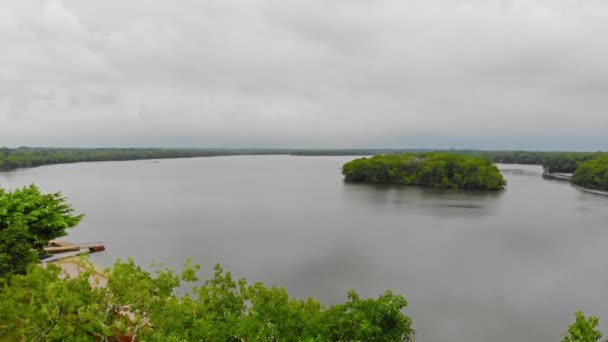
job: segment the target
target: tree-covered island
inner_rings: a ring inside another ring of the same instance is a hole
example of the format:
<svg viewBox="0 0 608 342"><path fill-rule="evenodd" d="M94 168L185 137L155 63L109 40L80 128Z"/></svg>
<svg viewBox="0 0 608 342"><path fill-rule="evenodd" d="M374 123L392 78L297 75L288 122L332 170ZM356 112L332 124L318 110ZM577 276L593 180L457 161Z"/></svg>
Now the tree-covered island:
<svg viewBox="0 0 608 342"><path fill-rule="evenodd" d="M350 161L343 165L342 170L345 181L352 182L384 183L425 186L439 188L452 188L478 190L501 190L506 186L506 182L498 169L489 159L448 153L440 153L430 152L421 154L409 153L397 155L379 155L367 158L361 158Z"/></svg>

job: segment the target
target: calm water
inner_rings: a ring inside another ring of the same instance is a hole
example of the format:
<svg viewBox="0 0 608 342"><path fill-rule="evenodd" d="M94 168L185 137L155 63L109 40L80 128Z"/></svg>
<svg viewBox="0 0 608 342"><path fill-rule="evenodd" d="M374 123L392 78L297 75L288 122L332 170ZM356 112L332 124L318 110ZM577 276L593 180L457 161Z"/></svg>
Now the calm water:
<svg viewBox="0 0 608 342"><path fill-rule="evenodd" d="M542 179L540 166L501 165L509 184L505 192L488 194L405 187L384 187L343 184L338 168L351 157L246 156L153 161L87 163L49 166L0 174L0 187L13 188L34 182L47 192L62 191L78 211L86 213L86 219L70 233L70 239L76 241L103 240L108 251L92 256L95 262L108 266L117 258L134 257L137 262L147 264L152 260L179 267L188 256L203 266L207 275L214 263L219 262L236 276L283 286L293 295L300 297L314 296L326 303L344 301L347 290L354 288L364 296L374 296L389 288L404 294L410 303L407 311L413 318L418 341L558 341L569 324L573 310L582 309L608 323L608 198L581 192L564 183Z"/></svg>

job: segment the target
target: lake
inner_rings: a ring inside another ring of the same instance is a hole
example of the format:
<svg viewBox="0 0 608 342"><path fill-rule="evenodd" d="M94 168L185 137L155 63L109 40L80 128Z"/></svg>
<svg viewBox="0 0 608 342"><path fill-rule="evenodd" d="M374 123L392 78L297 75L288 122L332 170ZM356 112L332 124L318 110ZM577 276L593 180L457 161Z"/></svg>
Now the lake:
<svg viewBox="0 0 608 342"><path fill-rule="evenodd" d="M387 289L404 294L410 303L406 311L413 319L418 342L447 341L465 342L486 341L560 341L577 308L600 317L601 322L608 323L608 197L581 192L562 182L543 179L541 166L499 165L508 183L506 191L486 193L393 186L379 186L343 183L339 167L351 157L234 156L153 161L103 162L56 165L0 173L0 186L9 189L36 182L45 192L61 191L78 211L87 214L81 224L70 232L69 239L76 242L103 240L107 252L92 255L93 262L108 266L118 258L133 257L136 262L147 265L152 259L179 268L188 257L201 264L204 275L209 275L214 264L219 262L236 276L285 287L291 295L298 297L314 296L326 304L345 301L348 289L355 289L363 296L376 296Z"/></svg>

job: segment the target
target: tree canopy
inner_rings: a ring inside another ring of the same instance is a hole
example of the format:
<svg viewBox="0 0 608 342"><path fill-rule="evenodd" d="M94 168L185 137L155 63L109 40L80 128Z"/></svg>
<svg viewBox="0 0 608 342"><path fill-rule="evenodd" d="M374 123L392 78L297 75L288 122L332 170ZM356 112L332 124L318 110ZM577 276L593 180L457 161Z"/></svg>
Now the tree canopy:
<svg viewBox="0 0 608 342"><path fill-rule="evenodd" d="M489 160L485 158L446 153L409 153L398 155L382 155L365 158L361 158L345 163L341 169L346 182L390 183L394 184L417 185L441 188L451 188L485 190L499 190L505 188L506 182L497 167Z"/></svg>
<svg viewBox="0 0 608 342"><path fill-rule="evenodd" d="M574 314L575 318L575 322L570 325L567 331L563 336L562 342L599 342L603 334L598 328L599 323L599 319L597 317L593 316L586 317L582 311L576 311Z"/></svg>
<svg viewBox="0 0 608 342"><path fill-rule="evenodd" d="M268 287L261 283L249 283L243 279L237 280L217 265L213 277L201 283L196 275L199 266L188 264L180 273L160 266L153 275L130 261L118 261L108 272L107 287L96 286L89 281L90 273L83 273L74 279L60 277L60 269L54 265L44 268L31 266L27 275L12 275L0 293L0 335L17 340L57 341L64 340L115 340L122 336L141 341L394 341L413 341L412 320L402 312L408 303L403 297L388 291L375 299L362 299L353 291L349 292L346 303L325 306L311 298L304 300L291 298L282 287ZM199 284L183 295L177 295L177 290L183 281Z"/></svg>
<svg viewBox="0 0 608 342"><path fill-rule="evenodd" d="M582 163L574 173L571 180L573 184L586 188L605 191L608 191L608 156L604 157Z"/></svg>
<svg viewBox="0 0 608 342"><path fill-rule="evenodd" d="M12 273L24 273L28 264L37 260L38 254L44 245L48 244L50 240L67 235L68 229L73 227L79 223L83 216L74 214L72 208L60 193L43 194L34 184L11 192L0 189L0 276Z"/></svg>

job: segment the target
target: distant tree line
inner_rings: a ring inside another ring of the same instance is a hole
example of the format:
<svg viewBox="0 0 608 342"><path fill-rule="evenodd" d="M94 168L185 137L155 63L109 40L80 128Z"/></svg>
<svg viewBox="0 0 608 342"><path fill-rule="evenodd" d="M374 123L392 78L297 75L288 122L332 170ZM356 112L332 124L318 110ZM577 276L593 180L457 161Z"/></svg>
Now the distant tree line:
<svg viewBox="0 0 608 342"><path fill-rule="evenodd" d="M18 168L34 167L43 165L52 164L99 161L116 161L150 159L184 158L235 155L278 154L287 154L283 149L194 149L172 148L63 148L39 148L22 147L13 149L5 148L0 148L0 170L8 170Z"/></svg>
<svg viewBox="0 0 608 342"><path fill-rule="evenodd" d="M0 148L0 170L6 170L52 164L97 161L111 161L201 157L239 155L278 155L311 156L386 155L410 153L442 152L469 156L486 158L496 163L515 164L529 164L542 165L547 172L560 172L573 173L582 163L608 154L601 152L552 152L518 151L457 150L434 151L426 149L245 149L179 148L46 148L24 147L12 148Z"/></svg>
<svg viewBox="0 0 608 342"><path fill-rule="evenodd" d="M472 150L454 150L453 153L487 158L496 163L513 164L521 164L542 165L546 172L573 173L582 163L608 154L604 152L556 152L526 151L494 151Z"/></svg>
<svg viewBox="0 0 608 342"><path fill-rule="evenodd" d="M439 188L452 188L486 190L499 190L505 188L506 182L498 169L489 159L448 153L432 152L418 154L414 153L408 153L396 155L379 155L367 158L361 158L345 163L342 168L345 181L352 182L386 183L410 185L418 185Z"/></svg>
<svg viewBox="0 0 608 342"><path fill-rule="evenodd" d="M401 154L411 152L417 153L426 152L431 152L434 150L428 149L385 149L379 148L381 149L299 149L290 151L289 154L295 156L368 156L384 154Z"/></svg>

